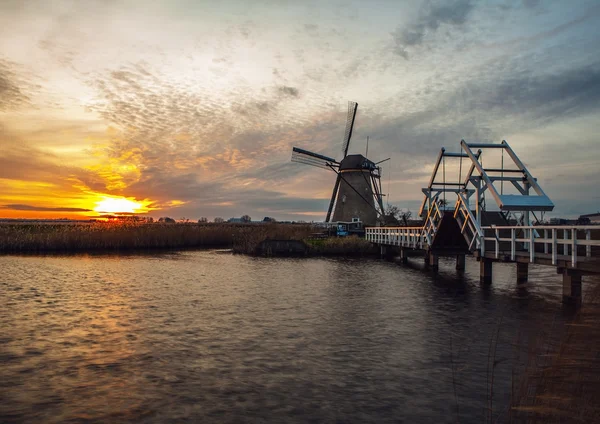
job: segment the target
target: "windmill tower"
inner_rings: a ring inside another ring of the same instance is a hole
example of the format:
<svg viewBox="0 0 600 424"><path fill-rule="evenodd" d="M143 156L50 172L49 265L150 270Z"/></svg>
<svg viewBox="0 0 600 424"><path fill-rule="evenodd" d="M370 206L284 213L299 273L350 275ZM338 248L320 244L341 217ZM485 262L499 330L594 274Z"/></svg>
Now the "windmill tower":
<svg viewBox="0 0 600 424"><path fill-rule="evenodd" d="M292 153L292 161L331 170L337 175L327 213L326 222L351 222L357 218L366 225L375 225L379 217L383 216L384 211L382 198L381 181L381 168L377 165L388 159L376 163L359 154L348 155L349 147L358 106L356 102L349 102L347 120L343 143L343 158L339 161L317 153L294 147Z"/></svg>

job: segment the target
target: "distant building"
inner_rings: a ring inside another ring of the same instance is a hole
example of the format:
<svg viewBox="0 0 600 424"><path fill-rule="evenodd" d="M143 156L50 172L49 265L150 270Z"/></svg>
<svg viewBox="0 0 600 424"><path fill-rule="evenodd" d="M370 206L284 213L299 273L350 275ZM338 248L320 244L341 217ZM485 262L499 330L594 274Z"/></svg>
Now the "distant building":
<svg viewBox="0 0 600 424"><path fill-rule="evenodd" d="M582 215L578 218L578 220L582 225L591 224L600 224L600 212L595 213Z"/></svg>
<svg viewBox="0 0 600 424"><path fill-rule="evenodd" d="M226 221L229 223L244 223L245 221L241 218L231 218Z"/></svg>

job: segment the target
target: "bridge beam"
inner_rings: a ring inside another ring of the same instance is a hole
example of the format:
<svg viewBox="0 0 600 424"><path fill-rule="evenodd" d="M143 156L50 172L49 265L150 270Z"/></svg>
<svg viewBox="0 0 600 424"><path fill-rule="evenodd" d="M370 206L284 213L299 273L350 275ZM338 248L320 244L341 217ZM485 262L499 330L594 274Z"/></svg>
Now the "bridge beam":
<svg viewBox="0 0 600 424"><path fill-rule="evenodd" d="M518 262L516 263L517 269L517 284L520 285L526 283L528 280L528 273L529 263L525 262Z"/></svg>
<svg viewBox="0 0 600 424"><path fill-rule="evenodd" d="M582 274L580 271L571 269L563 269L563 303L578 308L581 306L582 289Z"/></svg>
<svg viewBox="0 0 600 424"><path fill-rule="evenodd" d="M491 284L492 282L492 264L493 264L492 260L485 258L481 257L483 258L480 258L480 282L484 284Z"/></svg>
<svg viewBox="0 0 600 424"><path fill-rule="evenodd" d="M466 255L464 254L460 254L456 256L456 270L462 271L465 270L466 260Z"/></svg>

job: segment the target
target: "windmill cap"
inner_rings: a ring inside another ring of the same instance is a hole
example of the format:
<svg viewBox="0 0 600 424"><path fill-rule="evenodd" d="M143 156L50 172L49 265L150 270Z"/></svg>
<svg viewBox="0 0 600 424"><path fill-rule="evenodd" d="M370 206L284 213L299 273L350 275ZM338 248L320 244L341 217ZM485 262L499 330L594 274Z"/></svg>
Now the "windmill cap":
<svg viewBox="0 0 600 424"><path fill-rule="evenodd" d="M355 154L351 155L347 155L340 163L339 170L362 169L375 169L376 165L371 161L364 156L360 154Z"/></svg>

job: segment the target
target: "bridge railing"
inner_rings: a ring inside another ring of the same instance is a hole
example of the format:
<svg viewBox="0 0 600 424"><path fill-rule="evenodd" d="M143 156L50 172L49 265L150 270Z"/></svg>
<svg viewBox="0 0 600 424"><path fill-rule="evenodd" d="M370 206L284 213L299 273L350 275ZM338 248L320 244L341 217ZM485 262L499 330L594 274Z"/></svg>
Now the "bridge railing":
<svg viewBox="0 0 600 424"><path fill-rule="evenodd" d="M430 246L434 237L437 232L439 224L443 217L443 215L438 205L438 196L435 196L431 203L427 216L426 216L424 225L422 228L423 235Z"/></svg>
<svg viewBox="0 0 600 424"><path fill-rule="evenodd" d="M413 248L414 249L425 249L429 246L423 232L423 227L367 227L365 230L365 237L368 241L379 244Z"/></svg>
<svg viewBox="0 0 600 424"><path fill-rule="evenodd" d="M556 266L559 256L569 258L573 267L577 265L578 257L592 257L592 246L600 246L600 226L489 226L481 228L484 232L483 241L493 242L496 259L507 253L501 247L501 242L504 246L509 242L510 250L510 259L514 261L518 252L528 252L530 262L534 262L536 257L551 255L552 264ZM510 229L510 237L501 237L501 231L505 234Z"/></svg>
<svg viewBox="0 0 600 424"><path fill-rule="evenodd" d="M457 200L454 213L454 217L457 221L464 237L468 244L469 250L480 249L482 253L484 244L481 240L484 234L477 221L470 209L468 201L463 194L457 192Z"/></svg>

